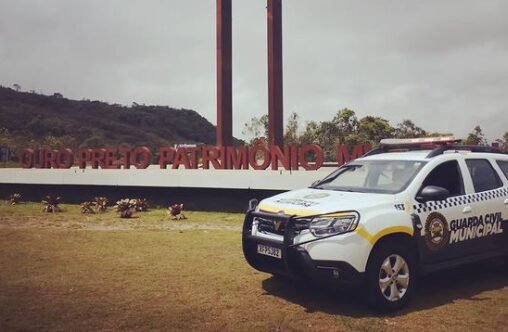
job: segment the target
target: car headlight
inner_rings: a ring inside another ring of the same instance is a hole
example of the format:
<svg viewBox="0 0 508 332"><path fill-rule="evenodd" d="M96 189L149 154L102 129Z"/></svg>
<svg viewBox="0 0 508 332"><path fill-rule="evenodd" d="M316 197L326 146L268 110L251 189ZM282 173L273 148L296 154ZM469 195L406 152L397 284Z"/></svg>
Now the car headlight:
<svg viewBox="0 0 508 332"><path fill-rule="evenodd" d="M312 218L309 228L312 234L317 237L321 237L341 234L352 231L357 227L359 219L358 213L354 212L348 212L339 214L319 216Z"/></svg>

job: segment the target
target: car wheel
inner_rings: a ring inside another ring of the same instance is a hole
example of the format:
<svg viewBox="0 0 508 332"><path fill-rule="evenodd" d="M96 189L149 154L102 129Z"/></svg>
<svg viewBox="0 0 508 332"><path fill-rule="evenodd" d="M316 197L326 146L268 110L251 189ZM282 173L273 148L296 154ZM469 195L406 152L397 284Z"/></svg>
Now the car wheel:
<svg viewBox="0 0 508 332"><path fill-rule="evenodd" d="M278 274L272 273L272 277L275 279L282 281L287 281L292 279L286 275L282 274Z"/></svg>
<svg viewBox="0 0 508 332"><path fill-rule="evenodd" d="M508 256L504 256L502 259L502 264L503 264L502 268L504 272L505 271L508 272Z"/></svg>
<svg viewBox="0 0 508 332"><path fill-rule="evenodd" d="M414 254L407 247L399 245L385 243L375 248L369 260L367 268L367 290L369 303L374 306L377 310L387 312L396 310L406 305L411 298L415 288L417 274Z"/></svg>

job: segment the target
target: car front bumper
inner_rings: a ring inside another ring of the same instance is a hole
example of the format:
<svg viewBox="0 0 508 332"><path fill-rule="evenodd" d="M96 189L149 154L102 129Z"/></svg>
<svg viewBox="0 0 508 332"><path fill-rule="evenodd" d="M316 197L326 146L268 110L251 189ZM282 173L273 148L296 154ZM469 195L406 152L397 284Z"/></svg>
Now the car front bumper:
<svg viewBox="0 0 508 332"><path fill-rule="evenodd" d="M293 216L277 215L253 211L249 211L245 217L242 234L242 244L244 256L249 264L254 268L260 271L280 276L284 276L298 280L306 280L319 283L348 284L361 282L364 274L360 272L347 262L341 261L313 260L309 254L302 246L294 244L295 235L297 234L296 225L296 220ZM253 222L255 217L259 217L267 219L274 218L284 223L283 240L279 241L263 237L252 235ZM257 249L258 245L262 245L279 249L281 253L281 258L277 258L259 254Z"/></svg>

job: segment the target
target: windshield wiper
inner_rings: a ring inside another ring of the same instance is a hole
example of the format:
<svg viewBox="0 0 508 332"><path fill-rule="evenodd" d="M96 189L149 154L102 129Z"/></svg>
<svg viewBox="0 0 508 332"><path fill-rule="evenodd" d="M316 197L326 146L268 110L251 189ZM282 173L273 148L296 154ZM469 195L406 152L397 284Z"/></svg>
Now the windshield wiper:
<svg viewBox="0 0 508 332"><path fill-rule="evenodd" d="M336 188L330 187L326 188L320 185L311 187L309 187L313 189L330 190L334 191L351 192L365 193L368 191L365 191L357 189L338 188Z"/></svg>
<svg viewBox="0 0 508 332"><path fill-rule="evenodd" d="M355 190L349 189L339 188L341 189L337 188L336 189L332 189L330 190L336 191L351 192L355 192Z"/></svg>

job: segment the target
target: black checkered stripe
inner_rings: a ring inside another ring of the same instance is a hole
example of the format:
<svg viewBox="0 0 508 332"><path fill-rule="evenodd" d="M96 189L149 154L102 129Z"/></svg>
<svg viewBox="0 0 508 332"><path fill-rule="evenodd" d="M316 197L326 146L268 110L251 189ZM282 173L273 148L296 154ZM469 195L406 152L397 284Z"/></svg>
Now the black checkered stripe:
<svg viewBox="0 0 508 332"><path fill-rule="evenodd" d="M396 210L404 211L405 209L405 205L403 204L395 204L394 206Z"/></svg>
<svg viewBox="0 0 508 332"><path fill-rule="evenodd" d="M477 202L486 201L494 199L508 197L508 188L501 188L497 189L483 192L460 196L447 198L446 200L438 201L433 201L420 204L413 205L413 208L416 214L427 212L431 212L451 207L459 206Z"/></svg>

